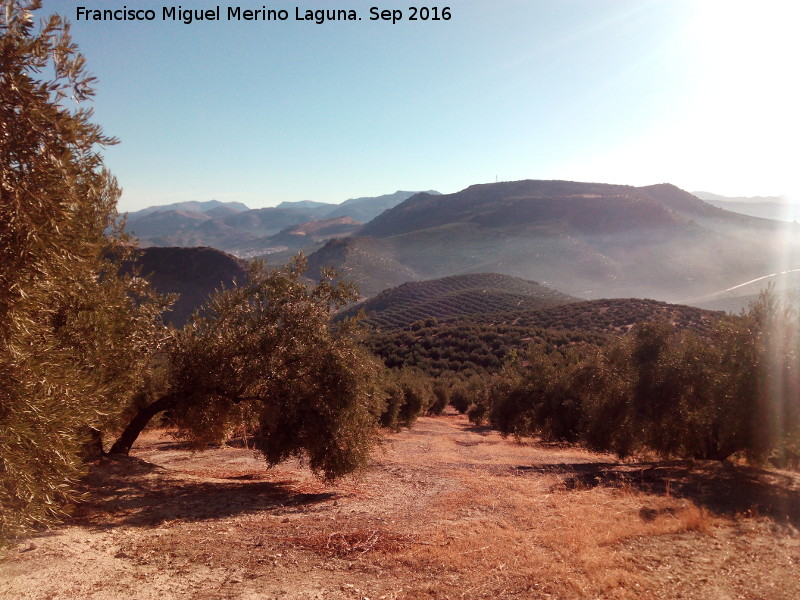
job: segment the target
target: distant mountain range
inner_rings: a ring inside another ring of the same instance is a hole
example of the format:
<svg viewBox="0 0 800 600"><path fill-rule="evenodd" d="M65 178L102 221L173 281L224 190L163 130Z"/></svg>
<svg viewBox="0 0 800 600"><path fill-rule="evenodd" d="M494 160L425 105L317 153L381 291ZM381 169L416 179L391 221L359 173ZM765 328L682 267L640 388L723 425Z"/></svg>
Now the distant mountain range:
<svg viewBox="0 0 800 600"><path fill-rule="evenodd" d="M247 206L238 202L223 202L216 200L208 201L189 201L164 205L152 206L129 214L129 218L137 219L151 214L156 212L169 211L179 211L203 213L212 217L250 210Z"/></svg>
<svg viewBox="0 0 800 600"><path fill-rule="evenodd" d="M694 195L712 205L734 212L751 216L789 222L800 221L800 205L789 201L787 197L780 196L764 197L727 197L708 192L696 191Z"/></svg>
<svg viewBox="0 0 800 600"><path fill-rule="evenodd" d="M324 240L348 235L361 224L370 220L382 212L413 196L416 192L398 191L388 195L350 199L338 205L311 201L284 202L275 207L252 209L238 202L222 202L215 200L204 202L186 202L150 207L127 214L126 230L138 237L140 246L180 246L185 247L210 246L241 256L253 256L284 251L292 252L298 248L319 243ZM314 229L318 234L303 238L291 237L290 228L315 221L332 221L324 226L305 226L305 230ZM328 226L328 235L321 232ZM297 241L305 242L298 246ZM426 192L435 195L435 191Z"/></svg>

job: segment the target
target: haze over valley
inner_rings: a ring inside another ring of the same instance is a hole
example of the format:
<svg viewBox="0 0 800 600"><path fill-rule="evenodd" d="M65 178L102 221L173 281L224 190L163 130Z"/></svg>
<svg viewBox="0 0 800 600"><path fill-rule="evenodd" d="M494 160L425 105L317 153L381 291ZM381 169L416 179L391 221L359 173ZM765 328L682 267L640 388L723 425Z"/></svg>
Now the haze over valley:
<svg viewBox="0 0 800 600"><path fill-rule="evenodd" d="M143 246L210 246L244 258L262 256L275 267L302 249L308 256L311 277L317 277L323 268L334 267L344 279L355 281L363 298L404 283L472 273L499 273L531 281L582 299L638 297L738 312L772 280L781 292L797 288L797 277L775 275L800 265L799 225L745 215L720 208L672 185L633 186L559 181L524 180L471 186L454 194L400 192L378 197L353 199L337 205L308 201L285 202L273 208L251 210L242 204L211 201L152 207L128 215L128 229L138 235Z"/></svg>

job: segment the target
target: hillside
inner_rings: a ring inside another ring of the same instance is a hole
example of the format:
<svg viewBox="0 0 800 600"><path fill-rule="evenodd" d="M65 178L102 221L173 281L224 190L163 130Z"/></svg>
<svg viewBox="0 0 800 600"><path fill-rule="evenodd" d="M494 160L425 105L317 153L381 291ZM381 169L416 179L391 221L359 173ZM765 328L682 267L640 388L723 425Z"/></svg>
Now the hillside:
<svg viewBox="0 0 800 600"><path fill-rule="evenodd" d="M583 342L594 345L600 345L608 341L608 335L589 331L550 329L537 327L505 324L483 324L466 321L438 322L434 319L428 319L403 328L371 331L365 338L365 345L390 368L415 367L435 377L455 375L459 377L497 372L512 352L524 353L526 348L533 344L539 344L552 348L560 348Z"/></svg>
<svg viewBox="0 0 800 600"><path fill-rule="evenodd" d="M243 262L216 249L204 247L192 248L164 247L153 247L137 250L136 264L143 275L148 276L155 290L162 294L179 294L179 298L166 315L166 321L175 326L182 326L193 312L202 305L211 293L223 286L230 287L234 281L244 281L246 277L245 266Z"/></svg>
<svg viewBox="0 0 800 600"><path fill-rule="evenodd" d="M331 240L308 257L308 275L313 278L318 278L322 269L334 265L341 278L357 284L361 296L370 296L386 288L420 278L413 270L397 261L394 257L392 249L385 244L369 238L348 238Z"/></svg>
<svg viewBox="0 0 800 600"><path fill-rule="evenodd" d="M369 283L365 296L398 284L396 273L406 271L409 282L457 274L491 272L517 276L583 298L618 297L648 297L670 302L700 296L773 272L775 264L800 264L800 227L744 216L719 209L670 184L641 187L559 181L521 181L479 185L448 195L417 194L369 222L348 242L349 248L368 248L379 257L372 272L362 256L358 265L351 265L345 255L324 247L311 257L312 262L354 272Z"/></svg>
<svg viewBox="0 0 800 600"><path fill-rule="evenodd" d="M151 206L140 210L127 213L128 222L134 222L139 219L156 212L163 211L182 211L205 214L213 216L218 216L222 214L230 214L250 210L247 206L238 202L223 202L216 200L208 201L190 201L161 205Z"/></svg>
<svg viewBox="0 0 800 600"><path fill-rule="evenodd" d="M250 247L254 249L260 246L293 250L307 247L313 244L318 244L333 238L340 238L349 236L363 225L349 217L345 217L329 218L306 222L288 227L273 236L251 242Z"/></svg>
<svg viewBox="0 0 800 600"><path fill-rule="evenodd" d="M437 196L421 193L378 216L361 230L361 235L380 238L393 236L454 223L474 223L486 227L543 228L554 233L562 230L575 229L589 233L612 233L637 227L659 228L676 226L684 221L638 187L559 181L522 181L475 185L454 194Z"/></svg>
<svg viewBox="0 0 800 600"><path fill-rule="evenodd" d="M525 347L535 343L554 347L565 347L579 342L602 344L613 334L625 333L636 324L660 318L672 322L680 329L708 330L723 313L650 300L632 299L605 299L601 300L556 304L543 308L471 315L444 322L431 318L420 320L407 326L389 327L390 319L381 320L382 310L368 318L368 323L382 323L381 329L370 332L366 339L366 345L390 367L414 366L438 377L448 371L462 374L498 370L511 352L524 352ZM393 315L392 307L386 307L387 315Z"/></svg>
<svg viewBox="0 0 800 600"><path fill-rule="evenodd" d="M723 314L722 312L646 299L628 298L626 299L602 299L564 304L540 308L535 310L515 310L504 313L479 315L474 320L480 323L507 323L523 326L560 329L599 333L618 334L627 332L634 324L657 319L661 319L671 322L681 329L705 330Z"/></svg>
<svg viewBox="0 0 800 600"><path fill-rule="evenodd" d="M442 320L500 313L515 310L529 310L574 301L578 299L545 287L537 283L506 275L496 274L472 274L454 276L433 280L406 283L398 287L386 290L373 297L350 307L337 316L342 317L353 316L363 309L367 317L364 322L374 327L385 328L401 328L419 320L431 318Z"/></svg>
<svg viewBox="0 0 800 600"><path fill-rule="evenodd" d="M398 191L394 193L375 197L364 197L349 199L338 205L325 215L325 218L333 218L346 216L360 222L365 223L373 219L386 210L390 209L418 193L410 191ZM439 195L438 191L430 190L424 193L435 195Z"/></svg>

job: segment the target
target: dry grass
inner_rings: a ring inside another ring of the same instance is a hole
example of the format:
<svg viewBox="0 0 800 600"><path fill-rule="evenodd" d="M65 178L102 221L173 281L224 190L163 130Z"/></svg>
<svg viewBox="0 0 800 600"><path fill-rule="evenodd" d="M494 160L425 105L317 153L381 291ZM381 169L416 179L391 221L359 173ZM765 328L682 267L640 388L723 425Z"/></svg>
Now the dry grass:
<svg viewBox="0 0 800 600"><path fill-rule="evenodd" d="M629 488L608 488L568 489L554 476L538 478L500 476L466 471L458 474L462 487L458 491L445 494L427 515L436 521L417 536L427 542L425 546L416 545L397 554L396 560L414 570L429 570L433 565L440 572L456 575L458 580L470 584L460 597L501 597L503 593L537 592L578 597L593 597L611 594L616 590L634 589L640 581L614 546L620 542L634 537L667 535L692 531L709 532L715 523L707 512L688 501L642 494ZM438 596L449 597L446 587L435 591Z"/></svg>
<svg viewBox="0 0 800 600"><path fill-rule="evenodd" d="M342 558L356 558L369 552L394 552L413 543L412 536L397 533L389 530L376 528L346 531L326 531L316 532L307 536L286 538L286 540L297 547L321 554L325 554Z"/></svg>
<svg viewBox="0 0 800 600"><path fill-rule="evenodd" d="M800 538L797 534L800 481L792 474L704 464L620 463L609 457L567 447L518 444L452 416L422 419L413 430L391 435L368 472L327 487L292 462L271 470L244 448L228 447L194 455L150 433L129 460L99 464L87 484L93 500L79 508L71 524L0 566L0 596L23 598L151 598L155 599L280 598L287 600L521 598L698 598L795 599L799 597Z"/></svg>

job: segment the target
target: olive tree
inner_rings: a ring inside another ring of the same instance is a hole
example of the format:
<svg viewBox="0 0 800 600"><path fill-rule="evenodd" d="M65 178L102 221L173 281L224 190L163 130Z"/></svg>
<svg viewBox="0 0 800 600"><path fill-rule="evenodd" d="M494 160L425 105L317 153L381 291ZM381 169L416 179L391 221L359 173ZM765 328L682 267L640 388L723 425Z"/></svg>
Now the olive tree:
<svg viewBox="0 0 800 600"><path fill-rule="evenodd" d="M513 358L497 373L471 392L470 419L479 424L486 420L503 433L518 436L536 435L548 440L579 442L598 451L612 451L623 457L645 451L665 457L724 460L736 454L758 463L769 460L778 465L797 464L800 460L800 316L794 304L767 288L741 315L725 315L704 331L682 330L666 320L643 322L624 335L615 337L601 347L575 346L564 352L535 346L528 349L523 361Z"/></svg>
<svg viewBox="0 0 800 600"><path fill-rule="evenodd" d="M127 251L126 240L120 233L115 205L120 192L115 181L104 168L99 149L115 142L90 121L91 112L80 106L92 96L93 79L85 73L84 60L70 39L68 26L58 17L51 17L37 29L33 15L40 2L1 1L0 9L0 540L34 526L48 523L57 517L63 504L72 498L73 483L83 469L79 454L90 430L113 426L123 406L129 401L159 342L159 317L165 305L150 292L146 282L134 275L120 276L118 263Z"/></svg>
<svg viewBox="0 0 800 600"><path fill-rule="evenodd" d="M358 325L353 319L332 323L333 312L357 296L352 286L335 281L333 273L324 273L318 285L310 286L301 278L306 266L301 254L283 268L269 273L262 264L253 263L246 281L214 295L183 329L176 332L166 353L167 372L164 389L159 397L142 408L112 447L111 453L127 453L144 426L159 412L167 411L178 432L196 448L223 441L242 423L242 415L249 415L254 423L253 437L256 447L272 465L292 456L306 457L312 470L329 479L344 475L364 464L377 434L376 423L385 406L381 382L382 365L358 342Z"/></svg>

